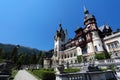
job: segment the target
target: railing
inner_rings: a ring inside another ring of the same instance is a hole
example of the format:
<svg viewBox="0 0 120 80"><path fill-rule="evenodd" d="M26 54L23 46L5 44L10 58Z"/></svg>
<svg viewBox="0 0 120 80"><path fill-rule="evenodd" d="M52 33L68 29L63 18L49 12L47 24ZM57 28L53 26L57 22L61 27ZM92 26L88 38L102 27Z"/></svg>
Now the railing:
<svg viewBox="0 0 120 80"><path fill-rule="evenodd" d="M119 65L120 65L120 59L107 59L105 60L95 60L94 63L96 65L106 65L104 66L112 64ZM75 68L79 68L83 66L84 65L92 64L89 62L84 62L86 63L81 63L69 64L69 67ZM63 66L68 66L66 64Z"/></svg>
<svg viewBox="0 0 120 80"><path fill-rule="evenodd" d="M66 73L60 74L56 74L56 80L117 80L117 79L114 73L112 72L114 71L108 71L104 72L102 71L98 71L96 72L91 72L79 73L81 72L77 73ZM99 77L98 78L98 76L99 76Z"/></svg>
<svg viewBox="0 0 120 80"><path fill-rule="evenodd" d="M0 74L0 80L8 80L10 77L10 75Z"/></svg>
<svg viewBox="0 0 120 80"><path fill-rule="evenodd" d="M120 59L108 59L104 60L98 60L94 61L96 65L106 65L113 64L120 65Z"/></svg>
<svg viewBox="0 0 120 80"><path fill-rule="evenodd" d="M63 74L56 74L56 80L87 80L86 78L87 78L88 75L86 73L63 73ZM89 80L89 79L88 79Z"/></svg>

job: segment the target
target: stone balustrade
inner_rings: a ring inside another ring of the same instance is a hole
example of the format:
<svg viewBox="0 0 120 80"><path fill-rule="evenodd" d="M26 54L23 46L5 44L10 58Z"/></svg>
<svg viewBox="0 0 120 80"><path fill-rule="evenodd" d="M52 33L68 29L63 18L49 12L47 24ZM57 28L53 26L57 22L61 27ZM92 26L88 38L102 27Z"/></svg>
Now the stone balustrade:
<svg viewBox="0 0 120 80"><path fill-rule="evenodd" d="M94 63L95 65L102 66L107 66L112 64L119 65L120 65L120 59L108 59L104 60L95 60ZM83 63L79 63L73 64L69 64L69 67L75 68L79 68L85 65L90 64L90 62L87 62ZM64 67L65 65L65 69L67 65L65 63ZM52 64L52 66L53 66L53 65ZM54 67L55 67L55 66L54 65Z"/></svg>
<svg viewBox="0 0 120 80"><path fill-rule="evenodd" d="M117 80L117 77L116 79L115 75L113 71L97 71L95 72L86 72L82 73L84 72L72 73L68 73L56 74L56 80Z"/></svg>
<svg viewBox="0 0 120 80"><path fill-rule="evenodd" d="M88 76L86 74L82 73L65 73L61 74L56 74L56 80L87 80L85 79L86 77L84 76Z"/></svg>

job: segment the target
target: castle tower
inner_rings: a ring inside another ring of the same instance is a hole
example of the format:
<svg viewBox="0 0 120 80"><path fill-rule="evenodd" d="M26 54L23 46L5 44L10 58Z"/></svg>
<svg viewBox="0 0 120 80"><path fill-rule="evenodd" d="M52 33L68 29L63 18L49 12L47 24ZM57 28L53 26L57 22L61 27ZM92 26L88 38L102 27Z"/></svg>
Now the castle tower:
<svg viewBox="0 0 120 80"><path fill-rule="evenodd" d="M56 34L54 38L54 50L57 51L62 51L62 47L64 43L65 44L67 41L67 30L63 30L62 28L62 24L59 24L59 28L56 32Z"/></svg>
<svg viewBox="0 0 120 80"><path fill-rule="evenodd" d="M59 24L59 28L56 32L55 36L54 37L54 51L53 62L56 63L54 64L59 63L59 59L61 56L62 52L64 49L64 45L67 41L68 40L67 37L67 30L63 30L62 25L63 24Z"/></svg>
<svg viewBox="0 0 120 80"><path fill-rule="evenodd" d="M101 39L99 35L99 31L97 25L96 20L94 15L89 14L89 12L84 6L84 13L85 15L84 20L85 30L86 36L86 40L88 44L87 45L87 52L92 54L102 52L104 51L103 44Z"/></svg>

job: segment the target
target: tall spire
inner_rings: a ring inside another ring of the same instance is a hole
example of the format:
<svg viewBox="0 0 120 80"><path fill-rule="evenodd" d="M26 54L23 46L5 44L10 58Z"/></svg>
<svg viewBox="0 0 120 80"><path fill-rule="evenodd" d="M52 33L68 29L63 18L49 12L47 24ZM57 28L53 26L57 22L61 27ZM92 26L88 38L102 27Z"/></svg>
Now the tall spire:
<svg viewBox="0 0 120 80"><path fill-rule="evenodd" d="M85 5L84 6L84 14L89 14L89 11L87 9Z"/></svg>
<svg viewBox="0 0 120 80"><path fill-rule="evenodd" d="M62 24L60 22L59 27L62 27Z"/></svg>
<svg viewBox="0 0 120 80"><path fill-rule="evenodd" d="M62 28L62 24L60 22L59 27L59 31L60 31L64 30Z"/></svg>
<svg viewBox="0 0 120 80"><path fill-rule="evenodd" d="M85 6L84 4L84 15L85 13L84 22L85 22L90 19L92 19L96 20L94 16L95 15L90 14L86 7Z"/></svg>

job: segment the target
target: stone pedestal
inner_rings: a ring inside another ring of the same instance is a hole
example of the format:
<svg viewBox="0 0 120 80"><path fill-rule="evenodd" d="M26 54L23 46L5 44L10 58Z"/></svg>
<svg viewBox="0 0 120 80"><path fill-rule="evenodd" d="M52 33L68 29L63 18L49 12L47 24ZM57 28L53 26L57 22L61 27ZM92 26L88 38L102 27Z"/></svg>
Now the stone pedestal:
<svg viewBox="0 0 120 80"><path fill-rule="evenodd" d="M57 65L56 70L56 74L60 74L63 73L64 69L64 65Z"/></svg>
<svg viewBox="0 0 120 80"><path fill-rule="evenodd" d="M82 67L81 71L84 72L89 72L100 71L100 69L96 66L93 64L86 63L88 64L83 66Z"/></svg>

